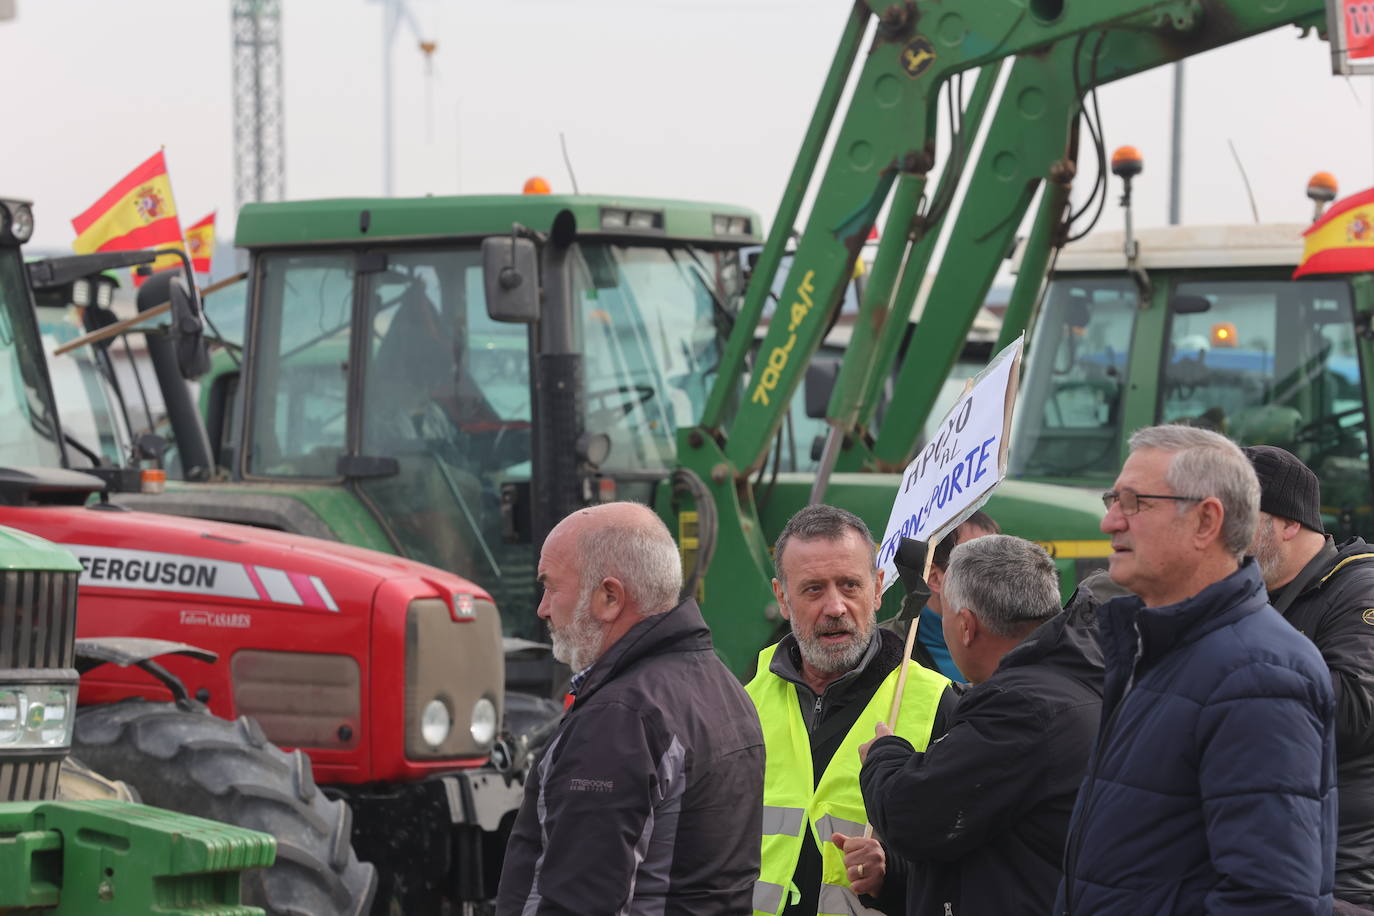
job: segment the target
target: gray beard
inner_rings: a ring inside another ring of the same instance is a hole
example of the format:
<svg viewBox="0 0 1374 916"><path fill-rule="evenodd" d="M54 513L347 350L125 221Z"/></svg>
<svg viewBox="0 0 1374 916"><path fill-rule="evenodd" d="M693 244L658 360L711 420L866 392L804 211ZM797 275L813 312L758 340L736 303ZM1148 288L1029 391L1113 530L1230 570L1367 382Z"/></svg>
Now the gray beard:
<svg viewBox="0 0 1374 916"><path fill-rule="evenodd" d="M852 640L841 645L826 645L813 633L804 633L798 628L794 619L791 623L791 630L796 639L800 653L805 663L818 671L828 674L844 673L856 667L862 658L872 638L874 624L871 620L867 626L860 624L852 631Z"/></svg>
<svg viewBox="0 0 1374 916"><path fill-rule="evenodd" d="M606 627L590 614L591 591L580 600L573 614L573 621L565 627L558 628L550 627L553 654L556 659L568 665L574 673L579 672L593 664L599 656Z"/></svg>
<svg viewBox="0 0 1374 916"><path fill-rule="evenodd" d="M1280 573L1282 561L1282 555L1275 535L1273 517L1259 523L1251 547L1251 553L1255 556L1267 588L1271 588Z"/></svg>

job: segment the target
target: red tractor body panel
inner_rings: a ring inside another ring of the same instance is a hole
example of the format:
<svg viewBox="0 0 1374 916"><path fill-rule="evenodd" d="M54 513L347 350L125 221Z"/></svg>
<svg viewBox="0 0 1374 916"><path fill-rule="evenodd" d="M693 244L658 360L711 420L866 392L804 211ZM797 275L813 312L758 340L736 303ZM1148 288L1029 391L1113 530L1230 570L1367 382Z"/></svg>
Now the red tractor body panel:
<svg viewBox="0 0 1374 916"><path fill-rule="evenodd" d="M477 627L457 609L459 594L490 602L487 593L458 576L395 556L260 528L99 507L6 507L0 510L0 522L57 543L71 550L84 566L79 588L78 637L148 637L187 643L219 654L214 665L175 655L158 659L219 717L237 718L233 665L236 654L249 650L351 658L358 668L358 716L338 724L352 738L340 750L305 746L319 783L397 782L486 763L486 756L415 760L407 758L404 731L407 608L414 599L441 599L451 608L454 627ZM80 704L106 703L134 696L165 702L173 698L165 686L144 671L107 664L88 672L81 681ZM472 647L485 656L501 651L498 644Z"/></svg>

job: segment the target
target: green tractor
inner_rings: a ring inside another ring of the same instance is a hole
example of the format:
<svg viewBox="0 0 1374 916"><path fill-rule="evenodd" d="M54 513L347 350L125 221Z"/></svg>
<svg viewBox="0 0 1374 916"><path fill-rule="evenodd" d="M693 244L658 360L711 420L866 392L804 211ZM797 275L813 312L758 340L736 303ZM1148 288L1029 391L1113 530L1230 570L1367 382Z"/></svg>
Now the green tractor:
<svg viewBox="0 0 1374 916"><path fill-rule="evenodd" d="M1219 225L1147 229L1128 237L1119 232L1103 233L1065 248L1051 273L1030 353L1012 473L1031 480L1106 488L1123 458L1130 430L1154 423L1186 423L1218 430L1243 445L1268 444L1289 449L1312 468L1322 482L1324 526L1339 539L1374 530L1374 470L1370 463L1369 405L1374 383L1368 369L1374 356L1370 322L1374 307L1374 262L1352 246L1355 262L1329 269L1304 256L1303 235L1338 229L1339 243L1357 246L1361 208L1338 202L1319 224Z"/></svg>
<svg viewBox="0 0 1374 916"><path fill-rule="evenodd" d="M635 499L655 506L679 534L685 563L706 605L722 653L741 674L780 624L771 602L746 614L701 586L711 558L725 578L748 571L727 551L714 551L717 528L696 474L681 468L681 437L700 422L713 386L726 385L741 399L742 377L720 378L723 356L734 340L754 341L754 328L736 324L747 271L741 253L760 242L756 215L727 205L588 195L351 200L249 205L239 218L237 243L251 254L248 282L207 297L206 313L231 343L201 384L200 408L209 421L209 455L177 454L183 471L219 465L232 480L171 483L161 496L120 495L118 501L141 508L295 531L389 551L465 573L494 594L508 636L541 639L533 570L539 542L557 520L577 507L611 499ZM1049 541L1086 542L1096 537L1097 503L1076 491L1058 494L1065 506L1054 513L1027 510L1049 491L1039 485L1013 485L992 508L1012 529ZM796 470L763 469L758 502L770 539L808 496L816 474L804 465ZM897 483L892 475L846 474L834 478L832 495L882 528ZM524 687L548 678L548 671L511 658L507 681ZM811 441L804 417L787 428Z"/></svg>

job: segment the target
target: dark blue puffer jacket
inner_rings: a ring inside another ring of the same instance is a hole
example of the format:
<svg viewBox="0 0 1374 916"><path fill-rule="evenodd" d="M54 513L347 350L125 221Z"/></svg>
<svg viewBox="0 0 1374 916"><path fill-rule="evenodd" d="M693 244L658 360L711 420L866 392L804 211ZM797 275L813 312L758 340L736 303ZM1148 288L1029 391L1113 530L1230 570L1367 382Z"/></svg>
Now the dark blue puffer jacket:
<svg viewBox="0 0 1374 916"><path fill-rule="evenodd" d="M1314 647L1269 607L1256 564L1248 558L1240 570L1179 604L1149 609L1136 597L1116 598L1098 610L1106 669L1102 728L1073 814L1056 914L1248 913L1331 913L1336 823L1334 704L1328 671Z"/></svg>

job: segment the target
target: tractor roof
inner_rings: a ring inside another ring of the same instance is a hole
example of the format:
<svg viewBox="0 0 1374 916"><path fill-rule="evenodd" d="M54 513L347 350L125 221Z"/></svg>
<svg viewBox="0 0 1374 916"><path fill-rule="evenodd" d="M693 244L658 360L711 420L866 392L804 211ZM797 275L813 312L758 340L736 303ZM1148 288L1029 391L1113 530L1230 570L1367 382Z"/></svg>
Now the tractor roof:
<svg viewBox="0 0 1374 916"><path fill-rule="evenodd" d="M559 195L531 194L401 198L346 198L245 204L237 220L236 245L244 248L353 243L379 244L420 239L442 240L507 234L515 222L535 231L549 232L557 215L567 210L575 219L578 233L622 237L666 238L732 244L756 244L762 241L758 216L746 208L727 204L601 195ZM618 226L608 225L608 210L614 223L619 214L646 214L647 229L628 226L622 217Z"/></svg>

